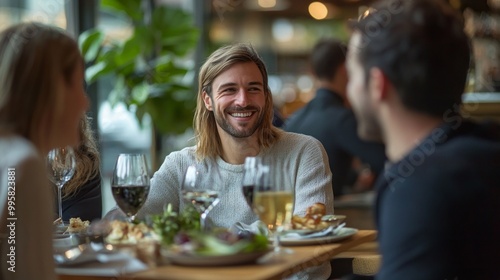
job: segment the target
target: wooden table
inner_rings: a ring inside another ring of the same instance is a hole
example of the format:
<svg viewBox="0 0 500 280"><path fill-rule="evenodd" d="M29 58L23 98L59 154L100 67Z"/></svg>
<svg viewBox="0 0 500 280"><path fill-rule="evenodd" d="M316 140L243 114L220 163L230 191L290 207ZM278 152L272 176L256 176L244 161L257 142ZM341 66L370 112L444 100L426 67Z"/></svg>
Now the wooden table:
<svg viewBox="0 0 500 280"><path fill-rule="evenodd" d="M132 280L168 280L172 279L195 280L232 280L236 279L241 280L265 280L282 279L282 278L307 268L318 265L331 259L337 255L363 243L374 241L376 238L376 231L372 230L361 230L353 236L340 242L327 244L303 246L296 246L290 247L294 252L290 255L285 257L282 261L270 263L245 265L222 267L188 267L173 265L160 266L152 269L132 274L115 277L103 277L60 275L60 280L102 280L107 279Z"/></svg>

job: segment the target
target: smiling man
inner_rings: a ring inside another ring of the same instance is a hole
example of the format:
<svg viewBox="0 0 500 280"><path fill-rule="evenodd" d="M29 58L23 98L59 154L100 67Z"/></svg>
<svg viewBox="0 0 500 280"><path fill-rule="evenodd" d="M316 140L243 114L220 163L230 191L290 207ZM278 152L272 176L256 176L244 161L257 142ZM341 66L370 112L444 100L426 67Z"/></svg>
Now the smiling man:
<svg viewBox="0 0 500 280"><path fill-rule="evenodd" d="M258 220L257 216L247 204L242 191L245 158L249 156L258 156L264 159L272 159L274 166L286 166L287 172L292 180L295 197L294 214L304 216L308 207L318 202L326 205L327 214L333 214L333 196L331 182L331 175L325 150L319 141L309 136L285 132L272 125L273 109L272 95L269 88L266 68L262 60L251 46L244 44L236 44L220 48L210 55L200 70L197 106L194 118L195 145L169 154L160 168L152 177L150 194L138 216L161 213L166 203L171 203L175 211L182 210L185 206L181 196L181 184L186 170L189 165L196 163L203 169L199 171L209 177L211 170L217 169L222 180L218 184L220 202L210 211L206 223L212 226L229 228L237 223L252 224ZM327 279L330 274L330 264L326 263L293 276L299 279Z"/></svg>

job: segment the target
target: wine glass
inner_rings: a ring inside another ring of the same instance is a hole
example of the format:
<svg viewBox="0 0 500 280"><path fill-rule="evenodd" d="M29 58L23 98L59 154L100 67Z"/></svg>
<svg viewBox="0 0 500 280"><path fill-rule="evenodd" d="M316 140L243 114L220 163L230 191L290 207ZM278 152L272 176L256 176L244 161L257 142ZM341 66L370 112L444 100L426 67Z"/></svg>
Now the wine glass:
<svg viewBox="0 0 500 280"><path fill-rule="evenodd" d="M294 201L294 193L293 186L286 164L283 165L273 164L271 166L261 165L257 183L254 190L253 208L263 223L267 225L267 229L273 238L273 243L274 249L273 256L277 257L292 252L289 250L282 250L280 244L280 236L283 231L291 228L291 221L293 213Z"/></svg>
<svg viewBox="0 0 500 280"><path fill-rule="evenodd" d="M76 166L76 157L74 151L72 147L66 147L62 148L57 148L50 151L47 156L47 167L50 181L57 186L58 200L58 219L55 221L59 221L60 224L64 224L62 217L62 189L67 182L72 178L75 172Z"/></svg>
<svg viewBox="0 0 500 280"><path fill-rule="evenodd" d="M120 154L117 159L111 183L112 193L115 200L119 208L127 215L129 222L135 222L135 220L137 213L144 204L148 195L150 187L150 179L146 162L146 158L144 154Z"/></svg>
<svg viewBox="0 0 500 280"><path fill-rule="evenodd" d="M242 191L247 203L251 209L253 206L253 197L254 189L256 184L256 180L258 180L259 169L262 163L260 157L246 157L244 166L245 168L242 184Z"/></svg>
<svg viewBox="0 0 500 280"><path fill-rule="evenodd" d="M206 220L208 214L220 201L218 188L217 185L221 183L218 169L214 167L211 170L204 168L202 164L195 164L189 166L186 171L184 179L182 183L182 197L185 203L191 203L200 214L200 228L204 231L208 230Z"/></svg>

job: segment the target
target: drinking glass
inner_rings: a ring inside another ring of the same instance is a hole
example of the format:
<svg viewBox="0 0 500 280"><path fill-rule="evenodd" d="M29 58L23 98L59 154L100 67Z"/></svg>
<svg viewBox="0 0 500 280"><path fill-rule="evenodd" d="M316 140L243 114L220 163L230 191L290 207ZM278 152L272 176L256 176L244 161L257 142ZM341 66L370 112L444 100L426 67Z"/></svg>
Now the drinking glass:
<svg viewBox="0 0 500 280"><path fill-rule="evenodd" d="M118 206L127 216L130 222L134 222L138 211L139 211L146 201L150 187L150 179L146 162L146 158L144 154L120 154L117 159L111 182L112 194Z"/></svg>
<svg viewBox="0 0 500 280"><path fill-rule="evenodd" d="M244 163L245 169L242 184L242 191L247 203L251 209L253 207L253 197L255 185L257 184L259 169L262 164L260 157L246 157L245 160L245 165Z"/></svg>
<svg viewBox="0 0 500 280"><path fill-rule="evenodd" d="M50 151L47 156L47 165L49 177L50 181L57 186L58 200L58 217L57 222L64 224L64 221L62 219L62 189L67 182L72 178L75 172L76 166L76 157L74 151L72 147L65 147L63 148L57 148Z"/></svg>
<svg viewBox="0 0 500 280"><path fill-rule="evenodd" d="M267 225L268 230L273 239L274 250L273 255L278 256L289 253L289 250L282 250L280 244L280 236L284 230L291 228L291 222L294 204L294 193L292 181L288 172L288 168L280 164L272 164L271 166L263 165L260 169L260 173L258 182L254 190L253 207L262 222Z"/></svg>
<svg viewBox="0 0 500 280"><path fill-rule="evenodd" d="M206 220L208 214L220 201L219 194L220 196L218 184L221 184L218 168L213 166L209 169L202 164L195 164L189 166L186 171L184 179L182 183L182 196L185 203L191 203L200 214L200 224L201 230L205 231L208 230Z"/></svg>

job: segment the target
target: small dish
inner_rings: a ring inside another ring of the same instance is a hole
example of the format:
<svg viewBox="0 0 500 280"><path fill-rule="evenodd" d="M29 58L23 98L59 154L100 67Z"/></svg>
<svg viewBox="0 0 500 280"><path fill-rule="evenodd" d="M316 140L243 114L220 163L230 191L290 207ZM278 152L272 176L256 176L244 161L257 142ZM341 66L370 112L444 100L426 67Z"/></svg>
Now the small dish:
<svg viewBox="0 0 500 280"><path fill-rule="evenodd" d="M53 245L54 249L67 249L67 248L76 246L81 244L81 241L79 237L75 235L69 234L54 234L53 237Z"/></svg>

